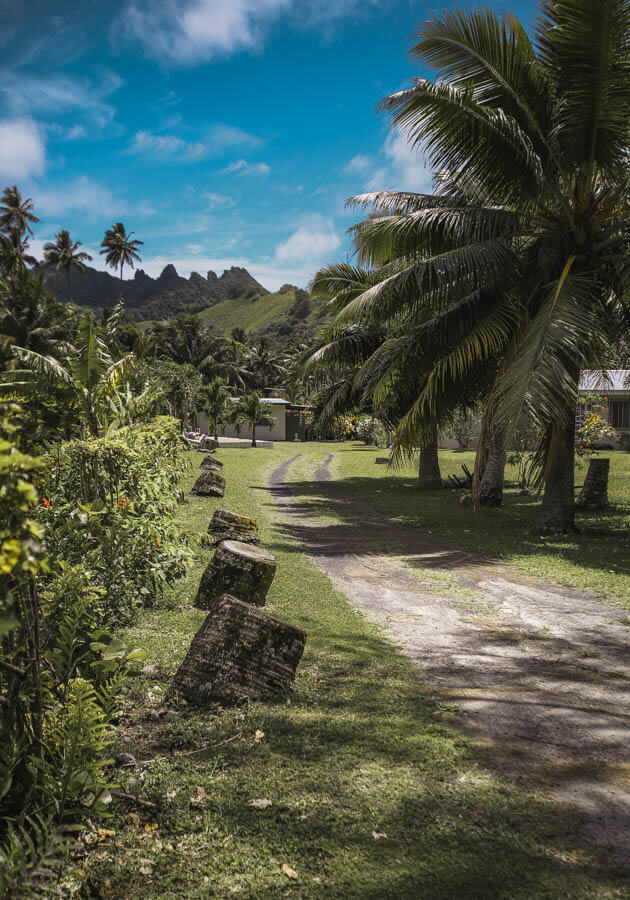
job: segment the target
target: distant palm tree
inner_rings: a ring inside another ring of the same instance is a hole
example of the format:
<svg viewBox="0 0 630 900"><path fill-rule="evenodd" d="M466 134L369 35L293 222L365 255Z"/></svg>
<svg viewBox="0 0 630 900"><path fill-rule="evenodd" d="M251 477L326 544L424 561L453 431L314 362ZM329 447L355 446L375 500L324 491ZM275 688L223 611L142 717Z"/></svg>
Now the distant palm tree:
<svg viewBox="0 0 630 900"><path fill-rule="evenodd" d="M72 356L75 352L71 340L73 333L74 312L65 304L58 303L45 287L41 276L37 277L21 268L8 278L0 282L0 341L4 346L0 351L0 365L5 365L10 356L6 354L13 345L45 355L51 355L58 358Z"/></svg>
<svg viewBox="0 0 630 900"><path fill-rule="evenodd" d="M16 185L12 187L6 187L0 199L0 229L6 232L15 232L21 236L27 233L33 235L31 224L39 223L40 219L33 213L34 206L31 198L23 199L19 190Z"/></svg>
<svg viewBox="0 0 630 900"><path fill-rule="evenodd" d="M134 269L134 261L141 261L137 249L143 242L137 239L132 239L133 232L127 233L122 222L116 222L112 229L108 229L101 244L102 249L100 253L106 255L106 264L114 269L120 268L120 294L122 298L123 274L124 265L129 265Z"/></svg>
<svg viewBox="0 0 630 900"><path fill-rule="evenodd" d="M66 273L69 301L72 302L71 279L71 270L74 268L80 271L85 271L84 261L92 261L92 256L85 252L78 249L82 244L78 241L73 243L68 230L62 230L57 233L55 242L47 242L44 246L44 257L45 265L53 267L57 270L64 269Z"/></svg>
<svg viewBox="0 0 630 900"><path fill-rule="evenodd" d="M31 265L36 264L37 260L32 256L27 253L28 247L28 242L17 230L13 230L8 234L4 234L0 233L0 274L4 277L8 276L24 269L26 264Z"/></svg>
<svg viewBox="0 0 630 900"><path fill-rule="evenodd" d="M256 391L252 391L241 398L238 405L235 417L237 421L246 422L251 429L252 435L251 446L256 448L256 427L260 425L273 425L275 421L269 414L269 406L261 402L261 394Z"/></svg>
<svg viewBox="0 0 630 900"><path fill-rule="evenodd" d="M221 377L216 377L203 389L203 400L209 419L209 427L211 426L216 440L218 440L218 428L226 419L228 407L230 402L230 393L226 386L225 382Z"/></svg>

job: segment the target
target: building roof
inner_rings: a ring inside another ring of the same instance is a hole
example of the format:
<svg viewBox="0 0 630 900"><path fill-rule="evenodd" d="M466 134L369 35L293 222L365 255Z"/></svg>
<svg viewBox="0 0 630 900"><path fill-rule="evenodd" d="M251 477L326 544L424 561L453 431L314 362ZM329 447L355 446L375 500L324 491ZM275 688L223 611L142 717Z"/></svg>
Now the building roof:
<svg viewBox="0 0 630 900"><path fill-rule="evenodd" d="M288 405L288 401L282 398L268 397L261 397L259 402L274 405L281 405L285 406ZM230 399L234 402L238 402L240 398L238 397L231 397Z"/></svg>
<svg viewBox="0 0 630 900"><path fill-rule="evenodd" d="M618 369L611 369L607 370L583 370L580 377L579 388L579 392L598 391L610 393L630 393L630 370Z"/></svg>

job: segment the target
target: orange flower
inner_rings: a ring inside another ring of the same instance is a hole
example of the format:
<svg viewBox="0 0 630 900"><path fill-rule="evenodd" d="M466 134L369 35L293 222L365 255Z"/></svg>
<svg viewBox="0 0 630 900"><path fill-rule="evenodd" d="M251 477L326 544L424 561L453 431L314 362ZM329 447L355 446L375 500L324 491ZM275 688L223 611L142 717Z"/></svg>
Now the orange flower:
<svg viewBox="0 0 630 900"><path fill-rule="evenodd" d="M156 535L155 539L155 543L157 547L160 547L160 542L158 537Z"/></svg>
<svg viewBox="0 0 630 900"><path fill-rule="evenodd" d="M50 509L51 505L50 501L44 496L42 499L44 504L47 509Z"/></svg>
<svg viewBox="0 0 630 900"><path fill-rule="evenodd" d="M132 479L134 478L134 474L132 473L130 473L130 478Z"/></svg>

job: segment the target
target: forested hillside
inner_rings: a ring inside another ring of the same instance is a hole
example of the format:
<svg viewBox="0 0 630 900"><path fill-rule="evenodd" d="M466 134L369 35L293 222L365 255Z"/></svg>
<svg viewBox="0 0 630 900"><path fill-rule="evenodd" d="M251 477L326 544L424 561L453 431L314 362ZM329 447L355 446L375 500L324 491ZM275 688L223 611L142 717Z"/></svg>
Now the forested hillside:
<svg viewBox="0 0 630 900"><path fill-rule="evenodd" d="M157 278L153 278L141 269L137 269L133 278L123 282L123 291L128 317L133 320L164 319L183 313L197 313L216 303L241 296L253 297L265 296L268 292L246 269L234 266L219 275L210 270L205 277L193 271L188 279L180 276L173 265L168 264ZM73 281L73 303L97 309L114 307L120 295L120 279L108 273L85 267L84 271L76 271ZM47 286L59 301L68 300L65 272L55 269L42 267L37 269L44 277Z"/></svg>

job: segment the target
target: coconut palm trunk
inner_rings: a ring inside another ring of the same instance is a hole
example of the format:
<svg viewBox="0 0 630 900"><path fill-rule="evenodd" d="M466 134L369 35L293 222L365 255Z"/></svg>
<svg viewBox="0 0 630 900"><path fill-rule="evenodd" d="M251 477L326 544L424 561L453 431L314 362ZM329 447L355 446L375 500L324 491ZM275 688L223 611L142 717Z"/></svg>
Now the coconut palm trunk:
<svg viewBox="0 0 630 900"><path fill-rule="evenodd" d="M474 488L475 502L479 506L499 507L502 503L506 454L506 434L504 428L496 426L490 428L482 472Z"/></svg>
<svg viewBox="0 0 630 900"><path fill-rule="evenodd" d="M67 286L69 302L72 303L73 301L71 286L71 278L70 269L68 266L66 269Z"/></svg>
<svg viewBox="0 0 630 900"><path fill-rule="evenodd" d="M256 425L255 421L251 423L252 425L252 440L251 444L252 448L257 446L256 441Z"/></svg>
<svg viewBox="0 0 630 900"><path fill-rule="evenodd" d="M123 294L123 268L124 264L123 260L121 260L120 273L120 298L122 298Z"/></svg>
<svg viewBox="0 0 630 900"><path fill-rule="evenodd" d="M432 436L431 441L422 448L420 452L418 476L419 484L419 488L425 490L434 490L442 487L442 482L439 464L438 453L438 432L437 423L435 423L432 430Z"/></svg>
<svg viewBox="0 0 630 900"><path fill-rule="evenodd" d="M545 475L545 488L541 510L541 526L543 531L565 533L575 531L575 488L574 479L575 463L574 459L575 447L575 410L571 412L567 421L553 426L550 437L550 443L553 449Z"/></svg>

